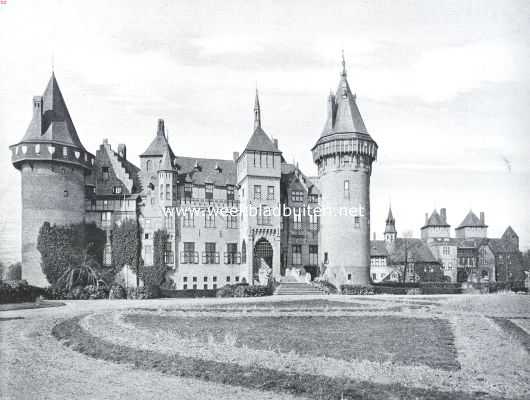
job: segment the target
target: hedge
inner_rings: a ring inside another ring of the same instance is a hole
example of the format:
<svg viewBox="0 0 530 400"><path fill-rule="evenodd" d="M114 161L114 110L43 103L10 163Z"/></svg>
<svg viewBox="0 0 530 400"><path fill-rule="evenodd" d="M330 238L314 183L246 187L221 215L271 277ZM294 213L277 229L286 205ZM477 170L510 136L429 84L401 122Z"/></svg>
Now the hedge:
<svg viewBox="0 0 530 400"><path fill-rule="evenodd" d="M259 297L272 295L274 291L274 285L265 286L255 285L249 285L245 283L241 283L237 284L227 285L217 290L216 297Z"/></svg>
<svg viewBox="0 0 530 400"><path fill-rule="evenodd" d="M187 298L210 297L216 297L217 290L213 289L205 289L207 290L202 289L180 290L166 289L160 288L160 296L163 298Z"/></svg>
<svg viewBox="0 0 530 400"><path fill-rule="evenodd" d="M14 303L25 302L34 302L37 298L43 294L43 289L41 288L29 285L25 281L21 281L13 284L0 283L0 304Z"/></svg>

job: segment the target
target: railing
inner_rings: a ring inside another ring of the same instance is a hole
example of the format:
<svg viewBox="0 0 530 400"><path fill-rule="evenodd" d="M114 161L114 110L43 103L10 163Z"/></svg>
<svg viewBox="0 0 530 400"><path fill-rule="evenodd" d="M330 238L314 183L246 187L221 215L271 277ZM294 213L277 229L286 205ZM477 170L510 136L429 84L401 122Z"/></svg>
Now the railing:
<svg viewBox="0 0 530 400"><path fill-rule="evenodd" d="M219 264L219 258L220 260L219 253L220 252L203 252L202 255L202 263L205 264Z"/></svg>
<svg viewBox="0 0 530 400"><path fill-rule="evenodd" d="M225 252L224 255L224 263L227 264L240 264L241 262L241 253L239 252Z"/></svg>
<svg viewBox="0 0 530 400"><path fill-rule="evenodd" d="M199 262L199 253L197 252L185 252L185 251L180 253L180 259L181 264L198 264Z"/></svg>

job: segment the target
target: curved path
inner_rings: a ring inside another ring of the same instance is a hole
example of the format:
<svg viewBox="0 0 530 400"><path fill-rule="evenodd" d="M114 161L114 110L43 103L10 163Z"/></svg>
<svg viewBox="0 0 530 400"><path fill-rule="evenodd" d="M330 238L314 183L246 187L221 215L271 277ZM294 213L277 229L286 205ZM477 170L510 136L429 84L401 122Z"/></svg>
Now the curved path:
<svg viewBox="0 0 530 400"><path fill-rule="evenodd" d="M283 399L296 398L286 394L246 389L239 387L167 375L152 371L138 370L131 366L94 359L72 350L59 342L51 335L51 330L57 323L78 316L88 315L88 320L96 318L96 322L112 316L119 323L119 316L131 308L170 309L183 306L228 303L249 303L279 301L278 297L258 299L183 299L136 301L72 301L61 307L0 312L0 398L5 399L152 399L164 398L187 399ZM425 307L420 311L413 309L409 312L425 315L429 302L443 302L441 307L434 306L428 313L443 314L452 320L462 369L475 375L468 385L473 390L480 388L483 381L486 393L509 398L530 395L527 383L530 372L528 352L490 319L484 317L484 305L490 305L494 315L527 319L530 296L523 299L513 297L507 301L507 309L498 306L505 300L500 296L476 296L470 300L466 297L387 297L383 296L363 297L327 296L329 300L352 301L382 308L413 303ZM142 346L141 337L135 338L132 330L129 337L124 330L123 335L113 340L133 346ZM91 332L99 336L105 336L105 327L94 323ZM507 364L506 353L511 354ZM465 389L465 383L460 382L461 387ZM124 327L118 323L115 328ZM513 307L513 299L518 303Z"/></svg>

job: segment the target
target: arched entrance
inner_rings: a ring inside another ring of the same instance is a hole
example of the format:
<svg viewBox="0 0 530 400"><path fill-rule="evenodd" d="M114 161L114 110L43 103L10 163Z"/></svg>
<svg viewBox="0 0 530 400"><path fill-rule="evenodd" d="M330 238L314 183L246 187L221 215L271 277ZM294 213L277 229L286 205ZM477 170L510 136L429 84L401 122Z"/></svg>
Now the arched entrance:
<svg viewBox="0 0 530 400"><path fill-rule="evenodd" d="M261 266L265 264L272 269L273 267L273 249L269 241L264 238L260 238L254 246L253 256L253 279L258 281L258 273Z"/></svg>

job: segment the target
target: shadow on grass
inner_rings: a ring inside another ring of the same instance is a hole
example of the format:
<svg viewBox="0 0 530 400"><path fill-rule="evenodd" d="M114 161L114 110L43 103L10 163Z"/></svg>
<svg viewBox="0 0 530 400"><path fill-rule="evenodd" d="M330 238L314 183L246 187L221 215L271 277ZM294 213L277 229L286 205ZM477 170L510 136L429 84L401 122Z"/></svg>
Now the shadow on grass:
<svg viewBox="0 0 530 400"><path fill-rule="evenodd" d="M182 356L177 354L165 354L157 352L136 349L111 343L93 336L79 326L79 317L59 323L53 328L52 333L56 338L74 350L94 358L119 363L133 365L138 369L191 378L254 389L299 395L314 399L365 399L369 400L396 399L425 399L440 400L461 399L465 400L478 399L501 399L482 393L448 392L408 387L398 384L379 384L342 378L333 378L316 375L289 373L257 366L246 367L236 364L219 362Z"/></svg>
<svg viewBox="0 0 530 400"><path fill-rule="evenodd" d="M51 307L56 307L65 306L65 303L59 302L54 302L42 301L39 303L24 302L22 303L16 303L0 304L0 312L3 311L21 310L28 309L46 308Z"/></svg>

